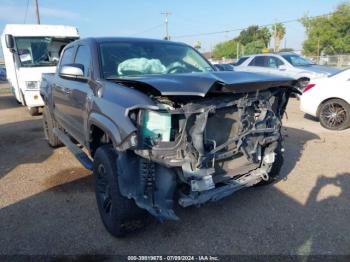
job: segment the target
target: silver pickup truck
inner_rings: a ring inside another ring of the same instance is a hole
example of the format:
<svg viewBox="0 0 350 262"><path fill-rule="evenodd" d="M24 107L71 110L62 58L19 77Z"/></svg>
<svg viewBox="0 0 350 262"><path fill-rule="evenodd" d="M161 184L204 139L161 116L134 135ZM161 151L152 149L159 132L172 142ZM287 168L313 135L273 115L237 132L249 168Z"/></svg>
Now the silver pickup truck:
<svg viewBox="0 0 350 262"><path fill-rule="evenodd" d="M45 135L52 148L65 144L85 167L93 171L98 208L105 227L113 236L122 236L145 219L147 212L160 220L178 219L173 210L175 203L183 207L196 206L225 197L240 189L273 181L279 173L283 160L283 139L281 135L281 122L290 94L295 91L293 79L265 74L241 72L219 72L196 50L185 44L158 40L127 38L90 38L76 41L66 46L61 57L56 74L43 76L41 94L45 103L43 118Z"/></svg>

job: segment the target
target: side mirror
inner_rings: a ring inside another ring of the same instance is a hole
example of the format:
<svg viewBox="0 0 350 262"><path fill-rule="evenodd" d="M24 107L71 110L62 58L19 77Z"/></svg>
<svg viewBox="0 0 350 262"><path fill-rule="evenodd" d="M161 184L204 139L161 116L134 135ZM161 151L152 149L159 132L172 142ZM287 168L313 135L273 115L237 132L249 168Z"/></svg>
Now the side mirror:
<svg viewBox="0 0 350 262"><path fill-rule="evenodd" d="M68 65L64 65L60 68L59 75L62 77L81 80L85 79L84 74L84 66L81 64L66 64Z"/></svg>
<svg viewBox="0 0 350 262"><path fill-rule="evenodd" d="M287 69L288 68L284 65L280 65L279 67L278 65L278 69L281 71L286 71Z"/></svg>
<svg viewBox="0 0 350 262"><path fill-rule="evenodd" d="M6 34L5 37L6 47L10 49L14 49L15 45L14 43L14 39L12 35L10 34Z"/></svg>

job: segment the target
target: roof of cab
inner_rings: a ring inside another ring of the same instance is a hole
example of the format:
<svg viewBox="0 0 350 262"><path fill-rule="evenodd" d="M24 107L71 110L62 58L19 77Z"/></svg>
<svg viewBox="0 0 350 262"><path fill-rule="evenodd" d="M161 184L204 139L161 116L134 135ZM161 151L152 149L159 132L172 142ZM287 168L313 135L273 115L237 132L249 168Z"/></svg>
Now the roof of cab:
<svg viewBox="0 0 350 262"><path fill-rule="evenodd" d="M100 44L100 43L113 42L120 42L137 43L141 43L139 42L146 43L144 42L153 43L165 43L169 44L186 45L187 47L187 44L180 42L175 42L166 40L156 39L145 38L129 37L90 37L88 38L83 38L75 42L75 43L90 42L94 42Z"/></svg>

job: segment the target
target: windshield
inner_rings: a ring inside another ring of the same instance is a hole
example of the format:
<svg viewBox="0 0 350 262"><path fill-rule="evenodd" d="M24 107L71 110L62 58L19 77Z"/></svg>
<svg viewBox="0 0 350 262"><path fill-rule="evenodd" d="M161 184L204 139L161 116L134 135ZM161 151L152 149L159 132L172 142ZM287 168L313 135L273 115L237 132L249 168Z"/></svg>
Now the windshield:
<svg viewBox="0 0 350 262"><path fill-rule="evenodd" d="M16 37L15 39L18 57L22 67L27 67L50 66L56 66L59 60L61 52L66 45L70 42L76 39L59 38L45 37Z"/></svg>
<svg viewBox="0 0 350 262"><path fill-rule="evenodd" d="M241 65L242 63L246 61L249 57L243 57L239 58L239 59L235 64L235 66Z"/></svg>
<svg viewBox="0 0 350 262"><path fill-rule="evenodd" d="M282 57L288 61L288 62L294 66L305 66L311 65L315 64L313 63L309 60L301 56L294 54L289 54L287 55L282 55Z"/></svg>
<svg viewBox="0 0 350 262"><path fill-rule="evenodd" d="M176 44L171 42L146 42L136 41L134 42L108 42L100 44L100 55L103 77L107 79L132 76L138 76L158 74L165 74L188 73L203 72L214 71L211 65L199 54L195 50L188 46L180 44Z"/></svg>

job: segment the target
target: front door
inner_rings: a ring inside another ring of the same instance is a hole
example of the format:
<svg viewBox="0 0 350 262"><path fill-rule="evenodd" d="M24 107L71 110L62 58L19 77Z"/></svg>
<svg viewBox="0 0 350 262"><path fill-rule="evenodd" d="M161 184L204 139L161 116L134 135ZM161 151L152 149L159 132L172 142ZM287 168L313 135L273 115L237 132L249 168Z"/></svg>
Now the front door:
<svg viewBox="0 0 350 262"><path fill-rule="evenodd" d="M60 121L65 129L70 130L72 121L69 116L70 100L69 92L70 92L68 88L72 80L65 78L61 77L59 73L56 73L52 88L53 102L53 108L55 117L59 118L62 121ZM75 47L70 47L65 50L61 58L59 68L65 65L70 64L74 61Z"/></svg>
<svg viewBox="0 0 350 262"><path fill-rule="evenodd" d="M84 72L84 79L80 80L72 81L71 85L69 86L70 94L69 114L72 121L72 125L73 131L80 143L84 141L85 130L88 113L88 109L87 106L89 98L93 96L93 90L91 86L91 55L89 47L85 45L80 45L78 47L74 61L75 64L79 64L83 66Z"/></svg>

